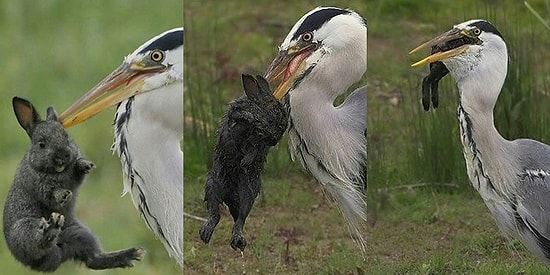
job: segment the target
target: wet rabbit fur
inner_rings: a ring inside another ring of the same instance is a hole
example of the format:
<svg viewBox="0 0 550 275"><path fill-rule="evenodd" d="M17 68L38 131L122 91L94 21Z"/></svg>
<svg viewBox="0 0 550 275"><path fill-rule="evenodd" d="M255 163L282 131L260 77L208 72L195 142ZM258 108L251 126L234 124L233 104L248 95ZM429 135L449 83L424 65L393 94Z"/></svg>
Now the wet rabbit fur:
<svg viewBox="0 0 550 275"><path fill-rule="evenodd" d="M64 262L70 259L83 262L90 269L103 269L133 266L132 260L142 260L144 249L134 248L108 253L103 252L97 239L89 229L77 220L74 209L78 189L87 173L95 167L93 163L83 158L77 146L70 138L58 120L54 107L48 107L46 120L42 120L31 103L24 99L14 97L12 103L17 119L32 141L29 149L18 166L15 177L4 207L3 220L3 230L7 245L15 258L22 263L34 270L48 272L54 271Z"/></svg>
<svg viewBox="0 0 550 275"><path fill-rule="evenodd" d="M208 244L214 229L220 220L220 203L225 203L228 207L234 221L230 245L234 249L244 250L247 243L242 233L245 221L261 188L261 175L269 148L277 144L286 129L288 118L288 113L281 103L272 96L267 82L263 77L257 76L255 80L251 75L243 75L242 80L245 94L231 103L228 110L224 116L217 133L217 142L214 153L212 167L208 175L205 188L205 200L209 214L208 220L202 227L199 233L202 240Z"/></svg>

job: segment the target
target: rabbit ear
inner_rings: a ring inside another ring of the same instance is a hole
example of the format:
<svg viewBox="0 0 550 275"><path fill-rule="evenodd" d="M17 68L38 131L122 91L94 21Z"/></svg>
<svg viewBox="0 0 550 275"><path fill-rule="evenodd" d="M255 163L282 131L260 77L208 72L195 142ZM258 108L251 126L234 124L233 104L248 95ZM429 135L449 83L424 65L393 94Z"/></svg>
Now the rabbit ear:
<svg viewBox="0 0 550 275"><path fill-rule="evenodd" d="M14 110L16 116L19 123L25 130L30 137L37 122L41 121L40 115L36 111L33 105L27 100L17 97L13 97L12 103Z"/></svg>
<svg viewBox="0 0 550 275"><path fill-rule="evenodd" d="M258 98L260 93L260 91L258 85L256 81L251 75L243 74L242 75L242 80L245 93L249 99L254 100Z"/></svg>
<svg viewBox="0 0 550 275"><path fill-rule="evenodd" d="M271 93L270 89L269 84L266 79L262 76L257 74L256 79L261 93L268 95L266 94L271 94Z"/></svg>
<svg viewBox="0 0 550 275"><path fill-rule="evenodd" d="M58 121L58 116L56 111L53 106L51 106L47 108L47 116L46 118L47 120Z"/></svg>

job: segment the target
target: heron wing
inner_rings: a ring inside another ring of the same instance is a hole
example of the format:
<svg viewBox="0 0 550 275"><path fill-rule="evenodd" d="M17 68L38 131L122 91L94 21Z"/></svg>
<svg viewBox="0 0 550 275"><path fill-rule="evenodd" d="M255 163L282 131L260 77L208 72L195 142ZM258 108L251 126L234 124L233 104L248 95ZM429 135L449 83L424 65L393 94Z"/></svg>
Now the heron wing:
<svg viewBox="0 0 550 275"><path fill-rule="evenodd" d="M366 129L366 120L367 102L366 95L367 89L367 85L362 87L358 88L351 93L345 100L342 104L336 108L341 109L353 111L354 116L357 118L358 123L365 126L362 127Z"/></svg>
<svg viewBox="0 0 550 275"><path fill-rule="evenodd" d="M534 236L539 247L546 258L550 258L550 172L550 146L533 140L522 139L515 141L520 156L519 163L521 168L518 176L520 180L517 189L516 205L515 212L517 228L519 231L524 230L529 230Z"/></svg>
<svg viewBox="0 0 550 275"><path fill-rule="evenodd" d="M293 104L293 98L287 99L290 114L288 130L289 144L293 159L298 158L305 169L309 171L323 187L323 188L336 203L349 225L350 230L364 249L365 239L366 204L364 196L366 181L366 86L355 90L339 106L335 107L321 100L316 102L312 99L313 103L300 101L294 101L296 108ZM301 108L300 103L309 105L317 103L313 112L310 108Z"/></svg>
<svg viewBox="0 0 550 275"><path fill-rule="evenodd" d="M351 93L341 105L337 107L337 108L346 113L352 114L353 119L352 120L354 125L352 128L357 131L356 136L360 136L362 135L365 139L365 148L364 152L360 152L361 156L363 159L362 166L362 170L365 173L361 175L360 183L362 181L364 190L366 190L367 186L366 176L367 166L366 134L367 132L367 97L366 99L367 86L365 86L358 88Z"/></svg>
<svg viewBox="0 0 550 275"><path fill-rule="evenodd" d="M360 164L362 169L352 169L353 171L361 170L360 175L354 175L350 181L360 184L362 188L366 189L366 160L367 156L366 143L366 131L367 127L366 114L366 94L367 88L364 86L353 91L336 109L340 118L346 121L339 124L346 125L345 130L349 132L345 136L352 137L362 137L361 143L365 145L359 150L354 150L347 155L353 154ZM293 162L296 158L300 159L304 168L313 174L318 181L323 182L320 178L323 177L319 174L335 173L329 176L332 178L341 178L336 171L324 163L321 157L314 153L324 152L322 148L317 143L307 139L302 138L303 133L299 131L294 123L294 119L291 114L288 127L289 137L289 146ZM287 96L285 105L290 109L289 99ZM323 170L323 173L318 174L313 171L318 169ZM350 167L345 168L351 169Z"/></svg>

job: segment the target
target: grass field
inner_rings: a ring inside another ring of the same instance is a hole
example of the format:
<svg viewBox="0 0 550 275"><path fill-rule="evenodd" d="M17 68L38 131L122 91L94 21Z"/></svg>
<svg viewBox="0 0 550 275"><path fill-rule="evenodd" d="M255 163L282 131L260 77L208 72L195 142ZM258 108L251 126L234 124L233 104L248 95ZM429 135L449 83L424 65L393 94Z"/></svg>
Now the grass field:
<svg viewBox="0 0 550 275"><path fill-rule="evenodd" d="M393 1L372 1L367 12L369 25L368 64L368 138L369 168L368 172L369 206L369 243L367 255L368 274L548 274L548 269L517 242L509 242L501 238L495 225L480 197L471 186L467 178L460 141L456 112L458 97L456 86L450 77L446 77L440 86L440 106L436 111L424 112L420 103L421 81L429 68L413 69L409 65L424 57L428 52L411 56L407 54L411 49L449 29L455 24L471 19L482 18L490 20L504 36L510 55L508 78L495 108L495 123L502 135L509 139L527 137L550 143L550 135L548 106L550 102L548 91L549 59L548 48L550 33L524 6L522 1L418 1L397 0ZM529 1L547 20L549 16L546 1Z"/></svg>
<svg viewBox="0 0 550 275"><path fill-rule="evenodd" d="M420 107L420 82L428 69L411 69L409 65L424 55L407 56L409 50L460 22L473 18L486 18L492 21L504 35L510 52L509 78L495 109L497 127L506 138L528 137L550 143L548 82L550 32L528 12L521 1L366 0L344 1L208 1L186 0L183 18L186 31L185 74L185 211L198 216L206 216L202 196L217 124L228 103L242 93L240 73L263 73L290 27L306 12L319 5L333 5L352 8L364 16L369 23L368 74L361 83L368 83L369 213L368 246L365 259L351 240L344 222L336 207L325 197L317 183L289 158L285 140L271 150L264 176L264 189L249 217L244 232L249 244L243 255L228 247L232 220L225 212L210 244L205 245L198 239L198 230L202 223L192 219L185 219L185 274L227 274L246 273L269 274L546 274L548 270L518 243L501 238L490 215L467 179L456 120L457 90L449 76L440 87L440 109L426 114ZM47 105L55 105L60 112L118 65L123 57L152 36L182 23L182 0L156 2L127 0L78 2L58 1L0 1L0 25L3 72L0 76L3 120L0 143L3 184L0 188L0 204L4 200L18 162L27 148L28 139L13 117L11 98L16 95L29 98L43 113ZM104 270L101 274L178 274L182 273L137 215L129 197L120 198L122 178L118 159L110 153L112 112L106 112L68 131L98 168L88 178L80 192L77 214L98 236L107 251L142 245L148 252L144 260L130 270ZM28 270L15 261L0 237L0 261L3 274L27 274ZM67 263L56 274L97 274L77 264ZM529 2L548 19L546 0Z"/></svg>
<svg viewBox="0 0 550 275"><path fill-rule="evenodd" d="M504 35L510 52L509 78L495 109L497 127L506 138L530 137L550 143L548 82L550 33L524 8L522 1L498 1L388 0L370 1L358 0L329 2L333 5L354 8L369 21L369 72L363 83L368 82L369 146L369 222L367 255L363 258L349 236L341 215L325 197L318 184L295 163L290 162L285 141L271 150L264 177L264 190L247 221L245 232L249 245L243 254L230 250L229 240L232 223L226 212L209 245L204 245L198 238L199 221L185 219L185 274L233 274L237 273L284 274L544 274L549 271L518 243L501 238L488 212L466 177L455 114L458 91L448 76L440 87L441 105L436 112L424 113L419 103L419 84L427 69L412 69L408 66L422 55L407 56L409 50L460 22L473 18L489 18ZM118 65L124 56L153 35L181 24L181 0L158 3L144 1L82 2L54 1L0 1L0 25L3 72L0 76L2 104L1 172L0 203L4 200L17 164L28 146L28 139L14 118L10 101L14 95L29 98L42 112L51 104L61 111ZM241 94L240 72L262 73L276 52L276 48L297 19L315 6L328 4L324 1L281 2L262 0L211 2L187 0L185 4L186 52L185 212L205 216L202 189L210 161L214 130L228 102ZM69 131L84 153L99 166L88 178L80 193L76 214L98 235L106 251L142 245L148 252L144 260L130 270L104 270L101 274L177 274L181 272L141 220L128 197L120 198L121 176L118 159L110 153L112 112L106 112ZM15 261L0 237L0 259L3 274L27 274L28 270ZM96 274L77 264L67 263L56 274ZM548 19L546 0L529 2Z"/></svg>
<svg viewBox="0 0 550 275"><path fill-rule="evenodd" d="M43 1L0 1L0 49L3 53L0 96L1 130L0 146L1 170L0 204L3 204L17 165L27 149L29 142L25 133L19 126L12 111L11 98L16 95L31 100L43 114L47 106L53 105L61 112L120 64L125 56L153 36L168 29L182 25L183 7L181 0L166 0L160 4L149 1L59 1L47 0ZM80 146L83 153L97 165L97 169L91 173L82 187L77 204L77 216L95 232L101 241L105 250L116 250L133 246L140 246L148 250L144 260L131 269L96 272L87 270L85 266L72 263L65 263L55 274L180 274L181 270L174 261L169 258L162 245L146 227L134 208L129 196L120 198L122 187L122 176L118 158L112 155L109 149L112 142L112 124L113 111L107 111L90 120L69 130L70 135ZM0 262L2 266L1 274L30 274L30 271L14 260L6 246L3 236L0 240Z"/></svg>
<svg viewBox="0 0 550 275"><path fill-rule="evenodd" d="M365 15L367 5L365 0L349 1L243 1L209 2L189 0L185 2L184 24L186 31L185 73L186 77L185 107L186 125L184 137L185 173L184 205L186 212L200 216L206 216L206 209L202 201L204 183L211 160L211 152L214 141L214 132L228 103L242 94L240 74L244 72L262 74L277 52L277 48L293 25L303 14L320 5L332 5L351 8ZM352 242L343 219L336 208L324 197L318 184L308 175L302 172L300 164L291 162L285 140L271 150L265 169L263 193L258 199L245 225L244 233L249 243L243 254L233 251L229 245L232 222L226 210L209 244L205 245L199 239L198 232L202 222L191 219L184 219L185 232L184 274L228 274L247 273L270 274L330 274L347 273L366 268L359 250Z"/></svg>

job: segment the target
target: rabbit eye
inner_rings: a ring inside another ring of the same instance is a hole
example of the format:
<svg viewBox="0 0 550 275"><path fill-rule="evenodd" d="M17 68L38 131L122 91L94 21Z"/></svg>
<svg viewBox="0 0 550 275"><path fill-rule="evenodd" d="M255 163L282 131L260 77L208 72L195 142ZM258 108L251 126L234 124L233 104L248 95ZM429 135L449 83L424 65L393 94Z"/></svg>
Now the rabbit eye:
<svg viewBox="0 0 550 275"><path fill-rule="evenodd" d="M41 148L45 148L46 146L44 142L38 142L38 146Z"/></svg>

